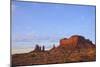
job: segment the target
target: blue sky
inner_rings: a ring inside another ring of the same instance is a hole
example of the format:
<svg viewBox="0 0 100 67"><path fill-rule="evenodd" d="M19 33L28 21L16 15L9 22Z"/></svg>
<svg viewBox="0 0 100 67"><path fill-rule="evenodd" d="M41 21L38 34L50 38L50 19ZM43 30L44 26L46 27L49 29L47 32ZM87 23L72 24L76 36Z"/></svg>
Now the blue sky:
<svg viewBox="0 0 100 67"><path fill-rule="evenodd" d="M44 45L48 48L52 47L53 43L54 44L58 45L59 39L66 37L69 37L73 35L81 35L88 39L89 39L93 42L95 42L95 6L87 6L79 5L63 4L59 4L41 3L27 2L23 2L13 1L12 6L12 40L13 48L34 47L33 46L36 44Z"/></svg>

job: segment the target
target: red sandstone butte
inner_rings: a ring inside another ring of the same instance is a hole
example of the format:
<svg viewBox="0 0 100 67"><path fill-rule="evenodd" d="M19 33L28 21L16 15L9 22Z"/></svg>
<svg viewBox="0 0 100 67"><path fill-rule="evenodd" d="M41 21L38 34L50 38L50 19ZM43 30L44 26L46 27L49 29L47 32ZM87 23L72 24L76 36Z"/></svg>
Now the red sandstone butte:
<svg viewBox="0 0 100 67"><path fill-rule="evenodd" d="M69 39L65 38L61 39L60 41L60 45L64 46L71 45L76 46L77 45L80 38L81 37L82 38L84 38L78 35L74 35L75 36L71 36Z"/></svg>
<svg viewBox="0 0 100 67"><path fill-rule="evenodd" d="M94 45L90 40L86 39L82 36L78 35L75 35L71 36L71 37L67 39L68 38L64 38L60 40L60 46L74 46L72 47L79 46L90 47L94 47ZM80 44L81 44L81 45L80 46Z"/></svg>

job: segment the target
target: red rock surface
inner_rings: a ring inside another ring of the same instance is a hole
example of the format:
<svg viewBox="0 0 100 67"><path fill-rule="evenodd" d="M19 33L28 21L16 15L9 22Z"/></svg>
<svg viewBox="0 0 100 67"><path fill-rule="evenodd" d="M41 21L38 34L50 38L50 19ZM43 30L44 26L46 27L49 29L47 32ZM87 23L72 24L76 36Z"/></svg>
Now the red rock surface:
<svg viewBox="0 0 100 67"><path fill-rule="evenodd" d="M95 47L95 46L90 40L86 39L82 36L76 35L72 36L68 39L66 38L61 39L60 42L60 46L65 46L65 47L69 46L74 47L87 47L85 48L90 47Z"/></svg>
<svg viewBox="0 0 100 67"><path fill-rule="evenodd" d="M73 36L68 39L66 38L60 40L60 45L63 46L70 46L68 45L76 46L78 43L80 39L80 36Z"/></svg>
<svg viewBox="0 0 100 67"><path fill-rule="evenodd" d="M95 44L93 44L90 40L86 39L82 36L77 35L73 35L75 36L71 36L70 38L64 38L60 40L59 45L60 46L55 47L55 46L49 50L47 52L43 47L43 50L40 50L39 47L41 46L36 47L35 50L32 51L28 53L20 54L16 54L12 55L12 65L15 66L31 65L43 64L47 64L60 63L64 63L75 62L79 62L83 61L81 62L91 61L95 61L96 59L96 48Z"/></svg>

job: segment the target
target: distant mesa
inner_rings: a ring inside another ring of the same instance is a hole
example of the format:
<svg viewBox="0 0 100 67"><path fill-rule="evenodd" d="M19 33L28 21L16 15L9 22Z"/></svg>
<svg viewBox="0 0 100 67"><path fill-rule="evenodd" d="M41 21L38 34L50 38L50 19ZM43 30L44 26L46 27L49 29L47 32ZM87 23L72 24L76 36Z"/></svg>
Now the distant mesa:
<svg viewBox="0 0 100 67"><path fill-rule="evenodd" d="M92 43L93 42L88 39L86 39L82 36L78 35L74 35L72 36L68 39L69 38L64 38L60 40L60 46L66 46L64 47L70 46L74 47L78 46L91 47L89 46L93 47L95 45Z"/></svg>
<svg viewBox="0 0 100 67"><path fill-rule="evenodd" d="M75 36L71 36L69 39L65 38L61 39L60 41L60 45L64 46L71 45L76 46L78 43L79 42L82 40L84 40L84 37L77 35L73 35Z"/></svg>
<svg viewBox="0 0 100 67"><path fill-rule="evenodd" d="M79 62L94 61L96 60L96 45L92 43L93 42L88 39L85 39L85 37L78 35L74 35L69 38L64 38L59 41L59 45L55 47L55 43L53 46L50 50L45 50L45 46L42 46L42 47L37 44L34 49L34 50L28 53L16 54L12 55L12 65L15 66L19 66L23 65L21 66L28 65L32 65L41 64L45 64L60 63Z"/></svg>
<svg viewBox="0 0 100 67"><path fill-rule="evenodd" d="M51 49L51 50L54 49L58 48L59 47L67 47L72 49L73 48L92 48L96 46L92 43L93 42L88 39L86 39L82 36L78 35L74 35L69 38L64 38L59 41L59 43L58 47L55 47L55 43L53 46ZM42 46L42 47L37 44L35 47L36 48L32 51L38 52L43 51L45 51L45 46Z"/></svg>

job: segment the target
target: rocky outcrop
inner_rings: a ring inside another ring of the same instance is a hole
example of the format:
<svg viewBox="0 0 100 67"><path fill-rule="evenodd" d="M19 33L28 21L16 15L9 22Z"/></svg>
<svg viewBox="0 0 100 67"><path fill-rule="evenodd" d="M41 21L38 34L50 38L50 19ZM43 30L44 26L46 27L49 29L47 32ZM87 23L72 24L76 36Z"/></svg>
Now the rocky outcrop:
<svg viewBox="0 0 100 67"><path fill-rule="evenodd" d="M32 51L38 52L45 51L45 46L42 46L42 47L38 45L36 45L34 50Z"/></svg>
<svg viewBox="0 0 100 67"><path fill-rule="evenodd" d="M60 45L54 49L51 49L50 52L52 55L53 56L57 56L57 58L60 57L61 58L62 56L63 62L72 62L87 61L94 61L96 58L96 48L95 44L93 44L90 40L86 39L82 36L77 35L73 35L75 36L71 36L70 38L64 38L60 40Z"/></svg>
<svg viewBox="0 0 100 67"><path fill-rule="evenodd" d="M74 47L80 47L78 46L83 47L87 47L85 48L90 47L94 47L96 46L92 43L93 42L89 40L84 38L83 36L75 35L73 37L72 35L69 39L65 38L61 39L60 42L60 46L65 46L65 47L69 46Z"/></svg>
<svg viewBox="0 0 100 67"><path fill-rule="evenodd" d="M92 43L89 39L85 39L83 36L75 35L73 36L72 36L69 38L64 38L60 40L59 45L60 46L55 47L55 46L54 44L52 49L51 47L51 49L47 51L43 45L42 49L40 46L36 45L35 49L32 51L28 53L22 54L18 54L12 55L12 64L16 66L25 65L30 65L45 64L49 64L58 63L62 63L77 62L82 62L91 61L95 61L96 59L96 48L95 44Z"/></svg>

